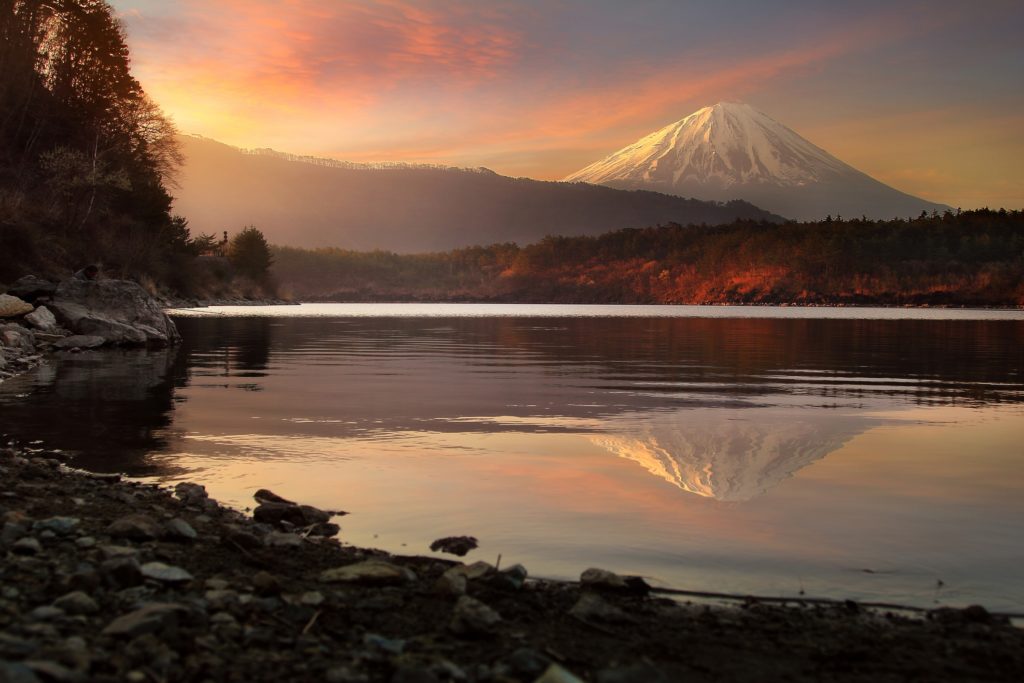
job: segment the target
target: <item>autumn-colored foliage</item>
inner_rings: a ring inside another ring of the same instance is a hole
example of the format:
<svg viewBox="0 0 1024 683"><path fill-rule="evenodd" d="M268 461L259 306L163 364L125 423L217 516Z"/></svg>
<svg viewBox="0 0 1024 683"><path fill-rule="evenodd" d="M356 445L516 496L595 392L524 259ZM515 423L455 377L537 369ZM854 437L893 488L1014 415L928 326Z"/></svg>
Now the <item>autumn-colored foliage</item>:
<svg viewBox="0 0 1024 683"><path fill-rule="evenodd" d="M305 250L275 247L275 275L296 298L330 300L506 301L584 303L815 303L1024 306L1024 211L986 210L927 215L911 220L876 221L861 219L779 224L745 221L715 227L670 225L618 231L595 237L550 237L527 247L505 244L428 254L401 255L388 252L357 252L338 249Z"/></svg>

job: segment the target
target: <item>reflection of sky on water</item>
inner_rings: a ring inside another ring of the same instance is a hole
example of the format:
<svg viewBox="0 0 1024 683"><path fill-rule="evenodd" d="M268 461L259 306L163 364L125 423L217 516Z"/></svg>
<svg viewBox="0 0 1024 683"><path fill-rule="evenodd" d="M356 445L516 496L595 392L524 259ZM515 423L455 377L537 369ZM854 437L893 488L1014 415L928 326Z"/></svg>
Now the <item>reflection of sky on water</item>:
<svg viewBox="0 0 1024 683"><path fill-rule="evenodd" d="M572 576L591 564L641 573L670 585L746 592L813 593L906 599L920 603L974 601L1020 608L1024 590L1016 581L1017 541L1024 532L1024 503L1017 501L1024 474L1018 443L1024 428L1024 323L1008 321L418 318L310 319L218 318L182 320L187 345L177 351L90 353L66 357L49 368L0 387L0 433L44 436L49 445L78 453L82 466L174 479L199 479L218 497L245 506L256 488L273 488L289 498L355 513L342 521L346 541L416 553L440 535L471 533L485 541L481 551L525 563L537 574Z"/></svg>

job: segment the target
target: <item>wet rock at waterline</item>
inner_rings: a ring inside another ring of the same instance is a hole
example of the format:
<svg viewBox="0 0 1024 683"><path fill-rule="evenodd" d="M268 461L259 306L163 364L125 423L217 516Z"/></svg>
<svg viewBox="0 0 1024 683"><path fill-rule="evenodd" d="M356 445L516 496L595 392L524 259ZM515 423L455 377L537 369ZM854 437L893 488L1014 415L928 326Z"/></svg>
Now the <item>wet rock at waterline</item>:
<svg viewBox="0 0 1024 683"><path fill-rule="evenodd" d="M475 537L467 536L455 536L438 539L430 543L430 550L437 552L438 551L462 557L472 550L478 548L478 542Z"/></svg>
<svg viewBox="0 0 1024 683"><path fill-rule="evenodd" d="M174 323L164 312L160 304L136 283L123 280L101 280L97 281L69 280L59 284L52 297L49 307L60 322L75 334L102 337L108 344L161 346L180 342L180 336Z"/></svg>

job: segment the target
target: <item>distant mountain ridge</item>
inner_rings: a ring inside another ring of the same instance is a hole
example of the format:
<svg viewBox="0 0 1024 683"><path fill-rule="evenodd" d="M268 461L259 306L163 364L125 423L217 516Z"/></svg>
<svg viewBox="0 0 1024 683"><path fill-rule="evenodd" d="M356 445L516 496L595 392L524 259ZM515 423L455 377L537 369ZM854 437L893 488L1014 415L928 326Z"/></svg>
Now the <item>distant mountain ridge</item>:
<svg viewBox="0 0 1024 683"><path fill-rule="evenodd" d="M741 219L780 221L779 217L745 202L708 202L643 191L624 191L605 187L505 177L488 170L405 164L361 164L289 155L271 150L242 150L197 136L180 137L186 161L179 176L174 211L188 218L192 232L221 233L253 224L274 244L308 247L335 246L359 250L384 249L406 254L504 242L533 243L548 235L596 235L617 229L670 223L719 224Z"/></svg>
<svg viewBox="0 0 1024 683"><path fill-rule="evenodd" d="M853 168L760 111L746 104L724 102L701 109L564 178L568 182L583 182L627 189L645 189L708 200L742 199L773 212L800 220L818 220L830 215L884 219L915 216L922 211L944 210L950 207L918 198L890 187Z"/></svg>

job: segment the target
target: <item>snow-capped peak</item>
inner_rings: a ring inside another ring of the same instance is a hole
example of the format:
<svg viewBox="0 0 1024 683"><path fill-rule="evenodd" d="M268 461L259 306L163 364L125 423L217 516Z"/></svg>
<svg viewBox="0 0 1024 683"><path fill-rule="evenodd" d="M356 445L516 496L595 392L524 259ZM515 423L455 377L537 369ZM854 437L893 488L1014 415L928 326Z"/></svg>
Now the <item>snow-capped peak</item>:
<svg viewBox="0 0 1024 683"><path fill-rule="evenodd" d="M655 184L669 187L693 183L714 185L723 189L737 184L762 183L784 186L796 186L831 179L838 175L858 172L763 113L744 103L721 102L700 110L647 136L615 153L569 176L565 180L600 184L617 182Z"/></svg>

